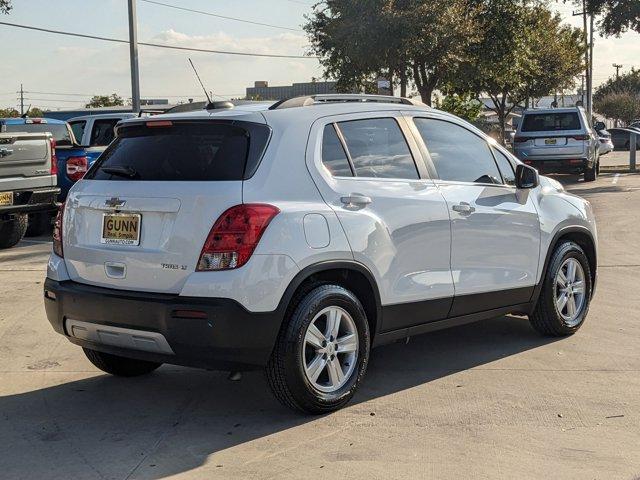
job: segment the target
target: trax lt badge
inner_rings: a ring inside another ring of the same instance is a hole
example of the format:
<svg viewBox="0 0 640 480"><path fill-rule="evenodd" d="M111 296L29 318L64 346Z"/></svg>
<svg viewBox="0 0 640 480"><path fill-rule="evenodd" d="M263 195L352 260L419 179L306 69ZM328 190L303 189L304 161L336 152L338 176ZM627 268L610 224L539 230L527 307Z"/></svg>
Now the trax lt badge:
<svg viewBox="0 0 640 480"><path fill-rule="evenodd" d="M118 208L124 206L126 202L126 200L122 200L117 197L113 197L111 198L106 200L105 202L105 206L113 208Z"/></svg>

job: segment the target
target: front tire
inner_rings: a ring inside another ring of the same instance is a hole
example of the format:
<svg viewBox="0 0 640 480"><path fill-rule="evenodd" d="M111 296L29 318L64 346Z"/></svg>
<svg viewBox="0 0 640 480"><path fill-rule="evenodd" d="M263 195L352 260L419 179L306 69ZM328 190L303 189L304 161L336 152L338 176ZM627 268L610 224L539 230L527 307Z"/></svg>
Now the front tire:
<svg viewBox="0 0 640 480"><path fill-rule="evenodd" d="M25 234L28 226L27 214L16 215L16 217L12 220L4 222L0 222L0 249L4 249L13 247L21 241Z"/></svg>
<svg viewBox="0 0 640 480"><path fill-rule="evenodd" d="M86 348L83 348L84 353L91 363L99 369L112 375L126 377L133 377L147 374L155 370L162 365L161 363L151 362L128 358L110 354Z"/></svg>
<svg viewBox="0 0 640 480"><path fill-rule="evenodd" d="M588 313L592 290L591 274L588 259L580 246L570 241L565 241L557 246L550 260L540 295L534 311L530 318L531 326L540 333L546 336L565 336L574 334L582 325Z"/></svg>
<svg viewBox="0 0 640 480"><path fill-rule="evenodd" d="M272 391L277 399L285 406L311 414L329 413L343 407L353 396L366 372L370 350L370 333L366 315L358 298L350 291L338 285L320 285L296 296L293 300L270 359L266 368L266 376Z"/></svg>

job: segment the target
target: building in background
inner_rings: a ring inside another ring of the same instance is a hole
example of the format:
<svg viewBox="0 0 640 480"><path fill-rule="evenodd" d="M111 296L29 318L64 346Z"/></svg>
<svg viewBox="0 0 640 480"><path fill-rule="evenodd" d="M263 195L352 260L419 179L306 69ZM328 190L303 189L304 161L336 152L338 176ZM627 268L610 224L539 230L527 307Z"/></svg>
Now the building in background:
<svg viewBox="0 0 640 480"><path fill-rule="evenodd" d="M337 83L333 81L314 81L302 83L296 83L286 86L269 86L267 81L255 81L253 87L246 87L246 98L253 100L280 100L295 97L322 94L333 94L338 93L335 88Z"/></svg>

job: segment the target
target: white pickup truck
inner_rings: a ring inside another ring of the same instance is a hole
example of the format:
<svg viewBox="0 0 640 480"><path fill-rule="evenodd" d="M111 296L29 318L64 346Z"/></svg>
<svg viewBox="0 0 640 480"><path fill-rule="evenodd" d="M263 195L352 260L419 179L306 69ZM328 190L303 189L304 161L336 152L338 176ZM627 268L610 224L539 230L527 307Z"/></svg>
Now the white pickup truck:
<svg viewBox="0 0 640 480"><path fill-rule="evenodd" d="M28 226L28 214L53 211L58 207L56 199L60 190L57 186L57 164L55 160L55 144L49 132L35 133L16 132L14 133L0 133L0 249L9 248L17 244L24 236Z"/></svg>

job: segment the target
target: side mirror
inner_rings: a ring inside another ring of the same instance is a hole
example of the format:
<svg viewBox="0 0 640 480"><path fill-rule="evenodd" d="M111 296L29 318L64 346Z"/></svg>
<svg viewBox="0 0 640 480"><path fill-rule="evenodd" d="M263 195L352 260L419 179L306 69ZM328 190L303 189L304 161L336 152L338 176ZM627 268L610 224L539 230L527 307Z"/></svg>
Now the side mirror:
<svg viewBox="0 0 640 480"><path fill-rule="evenodd" d="M605 130L606 128L606 126L604 122L598 121L599 122L595 122L594 127L596 131Z"/></svg>
<svg viewBox="0 0 640 480"><path fill-rule="evenodd" d="M539 175L537 171L533 168L527 165L522 164L518 164L516 170L516 187L519 189L529 189L536 188L539 184Z"/></svg>

